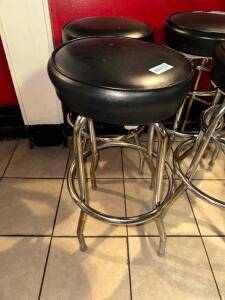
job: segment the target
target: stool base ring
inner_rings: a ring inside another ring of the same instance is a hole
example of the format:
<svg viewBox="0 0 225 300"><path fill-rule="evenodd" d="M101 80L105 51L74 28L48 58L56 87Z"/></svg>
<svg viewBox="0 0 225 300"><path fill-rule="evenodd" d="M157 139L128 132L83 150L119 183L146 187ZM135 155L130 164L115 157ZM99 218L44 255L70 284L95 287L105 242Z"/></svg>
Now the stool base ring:
<svg viewBox="0 0 225 300"><path fill-rule="evenodd" d="M166 164L166 171L168 176L169 184L167 193L163 201L152 210L140 215L128 217L119 217L108 215L98 211L91 207L82 200L79 196L74 184L73 178L76 171L76 161L73 161L69 170L67 180L68 189L71 197L73 200L80 208L83 212L99 220L110 223L116 225L138 225L157 218L161 213L162 209L169 204L169 202L172 197L174 190L174 184L171 176L168 175L170 169L170 165ZM148 155L147 151L144 147L131 144L123 142L109 142L97 147L98 151L104 149L114 147L127 147L143 151L145 154L145 160L148 160ZM84 152L85 158L91 155L91 150ZM149 160L148 163L151 164Z"/></svg>
<svg viewBox="0 0 225 300"><path fill-rule="evenodd" d="M190 177L182 171L181 164L183 160L186 156L182 155L183 149L194 142L192 138L181 143L176 149L174 153L174 157L173 161L174 169L176 173L180 178L187 189L192 192L198 197L207 202L213 205L221 208L225 208L225 202L215 198L205 193L196 187L191 181ZM183 156L182 159L181 160L181 156Z"/></svg>

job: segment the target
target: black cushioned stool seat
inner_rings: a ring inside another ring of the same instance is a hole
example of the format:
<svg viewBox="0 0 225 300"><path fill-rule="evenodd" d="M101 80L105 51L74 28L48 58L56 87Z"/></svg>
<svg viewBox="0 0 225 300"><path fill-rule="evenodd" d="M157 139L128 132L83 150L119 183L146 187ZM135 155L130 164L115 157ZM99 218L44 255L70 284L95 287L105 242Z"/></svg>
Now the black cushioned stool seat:
<svg viewBox="0 0 225 300"><path fill-rule="evenodd" d="M159 45L134 39L114 37L90 37L74 40L62 45L53 52L48 64L48 70L50 78L54 85L58 95L61 100L71 111L88 118L113 124L124 125L147 124L151 122L158 122L167 118L176 113L182 103L185 96L189 91L192 74L192 69L190 63L181 55L174 51Z"/></svg>
<svg viewBox="0 0 225 300"><path fill-rule="evenodd" d="M188 54L204 57L212 57L214 53L215 48L220 41L225 39L225 12L196 11L190 12L182 12L176 13L172 15L167 19L165 27L165 38L167 45L181 52Z"/></svg>
<svg viewBox="0 0 225 300"><path fill-rule="evenodd" d="M225 42L222 42L217 46L214 57L213 66L211 70L211 78L215 85L224 93L225 93Z"/></svg>
<svg viewBox="0 0 225 300"><path fill-rule="evenodd" d="M137 20L123 17L111 16L106 17L100 16L98 17L91 17L79 19L71 22L67 24L63 27L62 34L64 42L82 37L93 36L121 36L139 39L147 40L151 41L153 38L153 29L148 25Z"/></svg>

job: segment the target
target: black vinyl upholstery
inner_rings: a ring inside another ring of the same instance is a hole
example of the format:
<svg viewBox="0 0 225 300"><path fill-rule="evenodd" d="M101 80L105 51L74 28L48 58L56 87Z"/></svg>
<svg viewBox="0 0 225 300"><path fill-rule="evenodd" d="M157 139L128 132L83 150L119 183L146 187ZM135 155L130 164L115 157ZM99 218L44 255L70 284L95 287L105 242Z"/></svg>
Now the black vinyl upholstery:
<svg viewBox="0 0 225 300"><path fill-rule="evenodd" d="M211 78L214 83L221 91L225 93L225 42L221 42L217 47L215 53L213 62L213 66L211 70Z"/></svg>
<svg viewBox="0 0 225 300"><path fill-rule="evenodd" d="M225 39L225 12L195 11L190 12L182 12L176 13L170 16L167 20L165 26L165 40L167 45L181 52L193 55L204 57L212 57L214 53L215 48L220 41Z"/></svg>
<svg viewBox="0 0 225 300"><path fill-rule="evenodd" d="M100 16L98 17L91 17L75 20L67 24L63 27L62 32L63 41L66 42L76 38L92 36L121 36L152 41L153 39L153 29L148 25L144 23L137 20L123 17L111 16Z"/></svg>
<svg viewBox="0 0 225 300"><path fill-rule="evenodd" d="M121 125L125 124L129 125L146 124L163 120L176 113L189 90L192 76L192 67L188 61L181 55L175 51L159 45L134 39L117 37L90 37L73 40L55 49L48 63L48 73L60 99L71 111L92 119L108 123ZM171 68L165 71L165 66ZM158 66L155 71L151 69Z"/></svg>

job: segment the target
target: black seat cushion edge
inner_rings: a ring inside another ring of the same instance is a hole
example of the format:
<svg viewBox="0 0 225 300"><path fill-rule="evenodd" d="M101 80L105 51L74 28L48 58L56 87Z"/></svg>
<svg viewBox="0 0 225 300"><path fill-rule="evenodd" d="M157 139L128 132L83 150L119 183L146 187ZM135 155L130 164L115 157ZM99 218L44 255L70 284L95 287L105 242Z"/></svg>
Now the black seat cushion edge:
<svg viewBox="0 0 225 300"><path fill-rule="evenodd" d="M123 91L131 91L130 89L120 88L102 86L98 86L85 82L80 81L82 80L75 79L71 77L60 69L58 67L55 62L54 58L56 53L62 48L69 44L74 42L74 40L71 40L67 42L63 44L62 44L56 48L54 50L50 58L48 64L48 66L49 76L51 71L50 69L55 68L53 69L57 70L58 74L61 73L61 76L58 77L60 77L64 76L64 77L69 79L73 82L75 82L86 85L87 86L99 88L100 87L104 89ZM168 88L177 86L183 83L183 82L184 81L180 80L173 84L167 85L165 88L167 89ZM189 77L187 80L191 79L193 74L193 65L189 63L189 61L184 57L180 56L188 62L192 68L192 72L190 72ZM160 88L160 92L163 88L161 86L159 89L146 89L144 90L145 92L150 91L158 91ZM79 40L89 39L90 37L79 37L81 38L76 39L76 43ZM171 48L171 49L168 48L170 52L174 52L175 55L178 55L176 50L175 52L175 50ZM102 36L100 37L96 36L91 37L92 38L108 38L108 36ZM123 39L132 40L132 38L122 37L117 37ZM135 91L139 92L141 90L138 90L132 89L132 92L136 92ZM166 47L162 46L160 46L164 48ZM184 83L186 80L185 78ZM151 43L154 44L156 43Z"/></svg>
<svg viewBox="0 0 225 300"><path fill-rule="evenodd" d="M103 35L112 36L121 36L134 38L146 41L153 41L154 36L153 31L154 31L152 27L146 23L135 19L131 18L116 16L99 16L95 17L90 17L79 19L73 20L65 24L62 28L62 34L63 42L65 42L82 37L93 36L105 36ZM134 28L134 32L128 30L128 31L123 32L119 29L114 31L114 29L110 30L110 34L106 34L107 31L102 30L98 33L94 30L92 34L91 32L91 26L90 28L87 32L83 31L79 32L79 28L77 29L71 28L75 26L77 22L78 26L80 21L86 22L85 21L87 20L96 19L100 18L102 19L105 18L106 20L111 18L118 19L118 21L124 20L126 23L126 21L133 22L135 26L137 23L139 26L142 25L143 27L140 32L139 28Z"/></svg>
<svg viewBox="0 0 225 300"><path fill-rule="evenodd" d="M190 89L191 85L191 76L185 83L170 87L161 89L160 92L157 90L147 91L130 91L112 90L103 88L99 88L88 85L72 80L64 75L56 69L52 68L53 60L50 58L48 65L48 70L49 76L55 87L60 100L73 112L75 112L85 117L91 118L95 120L107 123L122 125L126 124L129 125L145 124L162 121L168 118L176 113L183 102L184 98ZM79 98L79 102L75 100Z"/></svg>
<svg viewBox="0 0 225 300"><path fill-rule="evenodd" d="M165 40L166 44L172 48L184 53L203 57L207 57L211 58L213 55L216 47L220 41L225 39L225 34L221 33L211 32L202 32L198 30L185 28L174 23L171 19L174 15L180 14L179 12L171 15L166 21L164 26L165 36ZM185 11L188 12L196 12L194 11ZM204 12L211 12L209 11L201 11ZM185 12L180 12L181 14Z"/></svg>
<svg viewBox="0 0 225 300"><path fill-rule="evenodd" d="M221 42L216 48L213 61L213 65L210 73L211 77L211 78L214 83L221 91L225 93L225 42Z"/></svg>

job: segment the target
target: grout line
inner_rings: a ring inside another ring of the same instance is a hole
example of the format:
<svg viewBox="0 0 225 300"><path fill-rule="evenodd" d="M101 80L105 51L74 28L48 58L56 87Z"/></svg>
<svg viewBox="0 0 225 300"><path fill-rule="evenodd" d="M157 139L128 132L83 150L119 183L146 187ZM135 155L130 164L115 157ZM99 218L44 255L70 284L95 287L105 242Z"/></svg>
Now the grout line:
<svg viewBox="0 0 225 300"><path fill-rule="evenodd" d="M0 238L3 237L10 237L8 238L13 237L38 237L36 238L43 237L49 237L53 236L49 234L44 235L46 234L0 234Z"/></svg>
<svg viewBox="0 0 225 300"><path fill-rule="evenodd" d="M214 284L215 283L219 298L221 299L219 300L222 300L222 298L218 285L213 269L211 264L207 250L204 242L203 237L201 234L200 228L196 218L192 204L189 196L187 192L185 192L188 198L191 208L192 212L194 216L195 221L199 232L200 236L205 252L208 262L210 269L214 280Z"/></svg>
<svg viewBox="0 0 225 300"><path fill-rule="evenodd" d="M1 178L4 179L19 179L23 180L30 179L34 180L36 179L45 180L43 179L52 180L50 179L55 180L59 179L62 180L68 178L66 177L18 177L20 176L16 177L15 176L13 177L5 176ZM225 177L224 179L218 178L211 178L207 179L195 178L196 179L192 179L192 181L198 181L202 180L207 181L225 181ZM97 180L121 180L124 178L120 177L100 177L102 178L96 177ZM124 177L125 180L140 180L151 179L151 177ZM87 180L90 180L90 177L87 177ZM164 178L164 180L169 180L166 178ZM181 180L178 178L176 178L176 180ZM75 179L77 179L76 177Z"/></svg>
<svg viewBox="0 0 225 300"><path fill-rule="evenodd" d="M9 237L7 238L14 237L27 237L27 238L31 237L35 237L40 238L44 237L63 238L77 238L77 235L52 235L48 234L44 235L40 234L0 234L0 238L5 237ZM85 238L127 238L127 236L128 235L84 235ZM173 235L167 234L168 239L169 238L174 238L174 237L178 238L181 237L181 238L185 237L192 238L200 237L200 235ZM159 235L153 234L151 235L129 235L128 237L135 238L155 237L159 237ZM203 238L225 238L225 235L202 235Z"/></svg>
<svg viewBox="0 0 225 300"><path fill-rule="evenodd" d="M86 238L90 239L94 239L99 238L105 239L109 238L109 239L113 238L112 239L116 238L117 240L117 238L126 239L127 237L126 235L116 236L112 236L114 235L110 236L111 235L104 236L105 235L99 236L91 236L87 235L83 237L86 239ZM70 236L71 235L66 236L66 235L64 236L56 235L52 237L55 238L77 238L77 236L76 235Z"/></svg>
<svg viewBox="0 0 225 300"><path fill-rule="evenodd" d="M59 197L56 209L56 211L53 223L52 232L49 245L47 254L45 263L42 277L41 282L40 288L39 291L38 300L42 299L41 298L42 291L45 277L46 272L47 268L48 262L49 257L52 243L54 232L55 227L57 218L58 211L62 194L65 178L62 181L60 190ZM64 178L67 171L68 161L69 163L70 151L72 150L69 150L66 164L64 174Z"/></svg>
<svg viewBox="0 0 225 300"><path fill-rule="evenodd" d="M13 149L12 153L10 157L3 173L0 178L1 181L2 177L3 179L6 172L13 157L18 145L19 141L19 139L16 139L16 143Z"/></svg>
<svg viewBox="0 0 225 300"><path fill-rule="evenodd" d="M129 279L130 295L130 300L134 299L133 298L132 293L132 287L131 272L130 259L129 244L129 239L127 236L126 240L127 250L127 257L128 267Z"/></svg>
<svg viewBox="0 0 225 300"><path fill-rule="evenodd" d="M5 177L1 178L4 179L11 180L9 179L16 180L62 180L66 179L62 177L63 178L57 177Z"/></svg>
<svg viewBox="0 0 225 300"><path fill-rule="evenodd" d="M126 232L127 234L126 238L127 256L128 272L129 284L130 296L130 300L132 300L133 296L132 295L132 289L131 272L130 260L129 245L128 231L128 227L126 224ZM127 211L126 194L125 184L124 171L123 155L122 146L121 149L121 162L123 178L123 185L124 199L125 213L126 218L127 216Z"/></svg>
<svg viewBox="0 0 225 300"><path fill-rule="evenodd" d="M4 179L26 179L24 180L29 179L59 179L64 180L62 179L67 179L67 177L4 177ZM106 180L104 179L111 180L115 179L120 180L124 179L121 176L120 178L118 177L119 178L114 177L116 178L112 177L113 178L105 177L107 178L102 177L100 178L96 177L96 179L101 180ZM85 178L88 180L90 180L90 177ZM77 179L76 177L75 179Z"/></svg>
<svg viewBox="0 0 225 300"><path fill-rule="evenodd" d="M41 282L40 288L39 291L38 300L40 300L43 286L45 276L48 262L50 251L52 242L52 238L51 236L48 249L45 263L42 277Z"/></svg>

